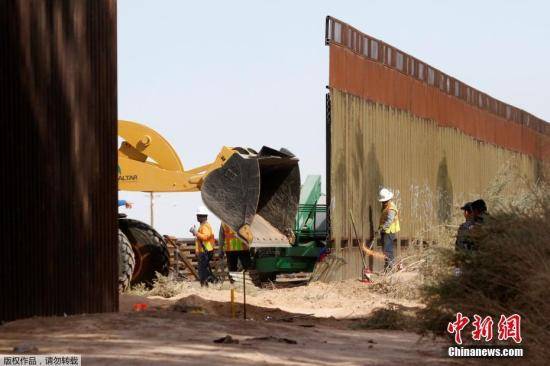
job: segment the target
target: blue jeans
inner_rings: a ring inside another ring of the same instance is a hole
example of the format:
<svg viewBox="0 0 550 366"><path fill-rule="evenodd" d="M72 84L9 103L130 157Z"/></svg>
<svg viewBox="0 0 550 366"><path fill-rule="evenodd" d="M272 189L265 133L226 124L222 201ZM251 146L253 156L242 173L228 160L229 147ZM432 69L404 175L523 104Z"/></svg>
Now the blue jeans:
<svg viewBox="0 0 550 366"><path fill-rule="evenodd" d="M199 278L201 285L207 285L208 281L209 281L213 278L212 271L210 265L210 261L213 256L213 251L203 252L199 253L198 260L198 270Z"/></svg>
<svg viewBox="0 0 550 366"><path fill-rule="evenodd" d="M385 257L384 269L391 268L393 267L394 263L394 256L393 243L395 239L395 234L393 234L382 232L381 235L381 240L383 244L383 250Z"/></svg>

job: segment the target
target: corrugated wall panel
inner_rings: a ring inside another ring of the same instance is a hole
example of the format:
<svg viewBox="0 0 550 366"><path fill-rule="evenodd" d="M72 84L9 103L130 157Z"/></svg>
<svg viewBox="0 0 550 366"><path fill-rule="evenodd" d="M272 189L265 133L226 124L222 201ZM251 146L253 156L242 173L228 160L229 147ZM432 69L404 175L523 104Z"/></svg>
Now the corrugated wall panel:
<svg viewBox="0 0 550 366"><path fill-rule="evenodd" d="M80 1L47 0L25 1L7 0L0 2L0 115L4 136L0 149L4 167L1 183L1 209L2 253L0 257L0 321L38 315L54 315L114 311L118 310L117 276L118 272L116 151L117 137L116 0Z"/></svg>

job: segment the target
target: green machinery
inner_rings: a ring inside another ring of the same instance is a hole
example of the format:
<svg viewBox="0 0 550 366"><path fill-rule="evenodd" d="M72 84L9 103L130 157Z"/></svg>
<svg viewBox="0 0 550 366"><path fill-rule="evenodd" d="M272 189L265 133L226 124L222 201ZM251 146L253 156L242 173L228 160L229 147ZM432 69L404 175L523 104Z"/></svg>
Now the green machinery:
<svg viewBox="0 0 550 366"><path fill-rule="evenodd" d="M278 276L284 277L286 275L299 273L304 274L312 273L316 262L320 256L325 250L328 233L327 218L327 208L324 196L321 191L321 175L309 175L301 188L298 212L296 218L294 232L296 239L293 245L287 248L267 248L257 249L254 254L256 271L262 280L268 280L275 281Z"/></svg>

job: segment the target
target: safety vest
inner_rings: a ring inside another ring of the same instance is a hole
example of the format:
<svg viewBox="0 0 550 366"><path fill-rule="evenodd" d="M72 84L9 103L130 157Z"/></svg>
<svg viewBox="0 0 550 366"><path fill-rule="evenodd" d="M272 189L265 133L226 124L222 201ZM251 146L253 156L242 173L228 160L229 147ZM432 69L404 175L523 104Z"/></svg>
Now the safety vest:
<svg viewBox="0 0 550 366"><path fill-rule="evenodd" d="M246 250L247 248L245 244L243 242L235 233L230 227L225 224L222 224L223 228L224 236L225 251L239 251Z"/></svg>
<svg viewBox="0 0 550 366"><path fill-rule="evenodd" d="M196 253L202 253L204 250L203 245L207 251L212 251L214 248L215 238L211 227L208 222L203 222L200 226L197 232L197 236L195 240L195 249Z"/></svg>
<svg viewBox="0 0 550 366"><path fill-rule="evenodd" d="M380 226L382 226L385 222L388 215L391 210L395 211L396 214L393 220L388 229L384 230L386 233L390 233L392 234L396 233L400 231L399 216L397 207L391 200L382 210L381 216L380 219Z"/></svg>

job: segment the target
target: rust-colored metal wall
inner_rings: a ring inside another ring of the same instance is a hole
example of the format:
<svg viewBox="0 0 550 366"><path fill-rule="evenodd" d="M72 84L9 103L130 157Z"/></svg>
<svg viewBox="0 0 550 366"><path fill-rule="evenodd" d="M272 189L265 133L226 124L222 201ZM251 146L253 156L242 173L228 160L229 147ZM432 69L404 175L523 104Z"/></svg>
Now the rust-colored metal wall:
<svg viewBox="0 0 550 366"><path fill-rule="evenodd" d="M360 241L368 240L378 223L380 206L376 199L380 186L388 186L395 191L401 222L400 242L419 237L428 226L448 224L464 202L480 196L503 165L510 160L515 161L522 173L533 180L537 178L540 160L550 151L549 124L523 111L495 100L380 41L361 33L342 22L327 18L327 41L330 45L330 122L327 132L331 142L327 145L331 226L331 237L335 251L348 262L336 275L337 279L360 276L361 263L349 216L350 208L354 214ZM482 105L473 105L481 94Z"/></svg>
<svg viewBox="0 0 550 366"><path fill-rule="evenodd" d="M414 115L436 121L439 126L456 128L476 139L539 158L550 158L550 124L520 109L497 100L417 59L334 18L328 17L326 27L326 41L330 46L330 73L329 82L331 87L366 99L409 111Z"/></svg>
<svg viewBox="0 0 550 366"><path fill-rule="evenodd" d="M118 307L117 279L118 267L116 198L117 194L116 169L117 117L116 0L79 1L47 0L24 1L6 0L0 3L0 118L3 133L0 148L3 163L1 189L0 321L39 315L54 315L116 311Z"/></svg>

